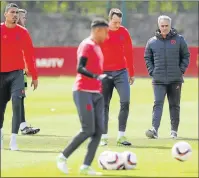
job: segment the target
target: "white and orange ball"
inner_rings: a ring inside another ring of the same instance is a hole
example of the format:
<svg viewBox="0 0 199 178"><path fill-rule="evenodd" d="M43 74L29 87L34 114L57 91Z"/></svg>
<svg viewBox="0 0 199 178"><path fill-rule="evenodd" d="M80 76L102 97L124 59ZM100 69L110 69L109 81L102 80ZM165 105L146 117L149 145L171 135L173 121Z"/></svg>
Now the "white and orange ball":
<svg viewBox="0 0 199 178"><path fill-rule="evenodd" d="M134 169L137 165L137 157L135 153L128 151L124 151L126 152L121 153L123 160L124 164L124 168L127 170L129 170Z"/></svg>
<svg viewBox="0 0 199 178"><path fill-rule="evenodd" d="M172 148L172 154L173 158L175 158L177 160L182 162L185 161L189 160L192 154L192 149L190 144L184 141L179 141L181 142L178 142L175 144L174 145Z"/></svg>
<svg viewBox="0 0 199 178"><path fill-rule="evenodd" d="M111 151L105 151L101 153L98 158L98 164L101 169L110 170L119 170L124 169L124 165L123 160L120 153Z"/></svg>

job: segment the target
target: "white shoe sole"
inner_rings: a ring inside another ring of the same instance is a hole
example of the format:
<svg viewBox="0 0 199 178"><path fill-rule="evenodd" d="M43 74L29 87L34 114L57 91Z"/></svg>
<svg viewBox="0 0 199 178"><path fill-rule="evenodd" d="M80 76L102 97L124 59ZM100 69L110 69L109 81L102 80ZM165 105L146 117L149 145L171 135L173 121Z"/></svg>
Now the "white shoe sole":
<svg viewBox="0 0 199 178"><path fill-rule="evenodd" d="M11 146L11 145L10 143L9 147L11 151L18 151L19 149L17 145L15 144Z"/></svg>
<svg viewBox="0 0 199 178"><path fill-rule="evenodd" d="M80 174L80 175L91 176L100 176L104 175L100 172L89 172L85 174L81 173Z"/></svg>
<svg viewBox="0 0 199 178"><path fill-rule="evenodd" d="M19 151L19 148L16 146L10 146L10 150L13 151Z"/></svg>
<svg viewBox="0 0 199 178"><path fill-rule="evenodd" d="M57 163L57 167L62 173L67 174L68 174L68 169L67 169L65 164L63 163Z"/></svg>

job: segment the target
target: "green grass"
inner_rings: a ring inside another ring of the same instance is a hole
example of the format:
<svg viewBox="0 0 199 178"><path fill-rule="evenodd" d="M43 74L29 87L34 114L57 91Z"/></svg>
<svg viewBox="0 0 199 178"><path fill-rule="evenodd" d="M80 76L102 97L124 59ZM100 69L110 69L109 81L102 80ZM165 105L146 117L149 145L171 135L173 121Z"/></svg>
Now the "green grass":
<svg viewBox="0 0 199 178"><path fill-rule="evenodd" d="M150 79L137 79L135 83L131 88L131 100L130 113L126 135L133 144L132 148L117 147L116 144L118 122L117 118L119 109L119 99L117 93L115 92L111 103L110 114L109 131L110 143L108 147L99 147L93 165L96 170L100 171L97 164L97 156L103 151L108 150L112 150L120 152L127 150L135 152L138 159L138 164L135 170L125 171L102 171L105 175L109 176L147 176L164 177L168 176L172 177L176 176L185 177L198 177L198 84L197 79L185 79L182 90L181 113L181 121L179 131L179 135L180 139L186 141L191 144L193 151L192 158L186 162L179 162L171 157L171 147L179 140L172 140L169 138L170 130L170 123L168 105L166 100L161 124L159 132L159 140L148 140L145 136L145 130L151 127L151 114L153 103L153 93ZM30 89L27 91L26 110L27 121L34 126L42 128L39 134L34 136L18 136L18 144L21 151L13 152L8 150L8 146L10 137L11 125L11 103L9 103L6 113L4 128L4 149L1 153L2 158L1 165L1 176L18 177L26 176L37 177L53 176L60 177L66 176L56 168L55 159L59 152L63 150L66 145L79 130L80 126L76 110L72 98L72 89L74 78L59 77L57 78L40 78L40 84L38 90L34 92ZM82 163L85 154L88 140L68 159L68 167L71 168L69 176L78 176L79 168ZM50 110L54 107L55 111Z"/></svg>

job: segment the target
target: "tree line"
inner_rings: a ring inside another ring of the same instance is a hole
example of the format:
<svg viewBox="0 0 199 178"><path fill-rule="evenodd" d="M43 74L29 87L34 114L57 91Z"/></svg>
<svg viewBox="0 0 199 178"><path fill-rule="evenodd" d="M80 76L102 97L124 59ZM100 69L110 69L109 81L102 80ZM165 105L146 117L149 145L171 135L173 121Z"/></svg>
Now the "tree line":
<svg viewBox="0 0 199 178"><path fill-rule="evenodd" d="M82 14L82 15L90 13L97 14L102 16L107 15L108 10L113 7L119 8L123 5L124 1L59 1L53 0L55 1L10 1L4 2L6 1L1 1L1 13L5 6L6 4L11 2L16 3L19 7L27 9L27 10L32 12L53 13L67 13L71 11L73 11ZM129 12L141 13L150 14L158 12L162 13L164 12L173 13L184 12L188 12L192 13L193 12L197 13L198 11L198 2L190 1L174 1L170 0L164 1L148 0L150 1L129 1L125 2L125 10Z"/></svg>

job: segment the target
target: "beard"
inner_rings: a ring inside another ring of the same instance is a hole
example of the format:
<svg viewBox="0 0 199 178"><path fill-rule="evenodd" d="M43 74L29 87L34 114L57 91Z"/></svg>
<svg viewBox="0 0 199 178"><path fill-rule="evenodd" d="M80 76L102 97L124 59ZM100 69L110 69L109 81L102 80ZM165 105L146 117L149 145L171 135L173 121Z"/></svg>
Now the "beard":
<svg viewBox="0 0 199 178"><path fill-rule="evenodd" d="M12 24L16 24L18 20L17 18L14 18L12 22Z"/></svg>

